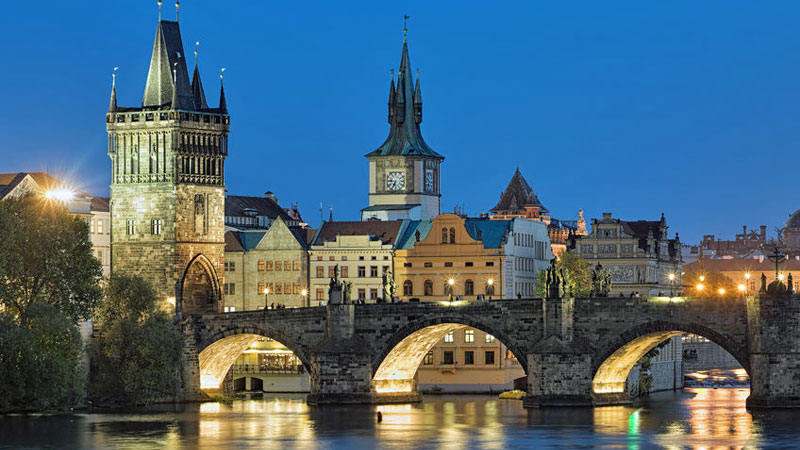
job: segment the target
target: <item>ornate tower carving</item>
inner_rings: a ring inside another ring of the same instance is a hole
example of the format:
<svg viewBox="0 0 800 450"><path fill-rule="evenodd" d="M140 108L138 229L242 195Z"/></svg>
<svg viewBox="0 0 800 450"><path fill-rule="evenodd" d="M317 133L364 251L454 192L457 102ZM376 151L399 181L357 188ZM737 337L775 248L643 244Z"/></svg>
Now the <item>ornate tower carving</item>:
<svg viewBox="0 0 800 450"><path fill-rule="evenodd" d="M396 85L393 78L390 84L388 108L388 121L391 125L389 136L380 147L366 155L369 160L369 207L362 209L362 220L429 219L438 215L440 210L440 165L444 158L433 150L423 139L420 129L422 118L422 98L419 73L414 86L407 42L404 38L401 60Z"/></svg>
<svg viewBox="0 0 800 450"><path fill-rule="evenodd" d="M224 161L228 152L227 143L230 121L222 89L219 108L208 108L196 60L193 79L190 83L178 22L165 21L159 18L153 50L141 107L118 107L114 85L106 119L112 175L111 194L111 229L112 269L114 273L139 275L151 282L161 301L174 303L177 313L217 310L221 299L220 286L224 255Z"/></svg>

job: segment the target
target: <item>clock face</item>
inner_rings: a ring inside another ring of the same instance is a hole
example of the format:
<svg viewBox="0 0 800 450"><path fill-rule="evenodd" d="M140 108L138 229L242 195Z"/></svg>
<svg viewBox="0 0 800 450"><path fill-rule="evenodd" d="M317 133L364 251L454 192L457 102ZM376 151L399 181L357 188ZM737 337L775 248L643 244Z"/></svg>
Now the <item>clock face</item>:
<svg viewBox="0 0 800 450"><path fill-rule="evenodd" d="M425 174L425 190L428 192L433 192L434 190L434 175L432 170L428 170Z"/></svg>
<svg viewBox="0 0 800 450"><path fill-rule="evenodd" d="M400 190L404 188L405 182L405 174L402 172L390 172L387 176L387 187L391 190Z"/></svg>

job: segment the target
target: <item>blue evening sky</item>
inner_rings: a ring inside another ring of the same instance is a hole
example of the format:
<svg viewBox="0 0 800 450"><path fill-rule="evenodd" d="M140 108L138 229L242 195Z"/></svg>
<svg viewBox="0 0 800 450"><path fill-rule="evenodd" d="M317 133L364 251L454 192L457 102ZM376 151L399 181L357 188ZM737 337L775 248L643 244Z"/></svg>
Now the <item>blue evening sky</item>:
<svg viewBox="0 0 800 450"><path fill-rule="evenodd" d="M225 179L230 193L252 196L272 189L284 206L297 201L306 220L318 226L320 203L333 206L336 220L356 219L367 202L367 160L362 156L380 145L389 131L386 116L389 70L400 63L403 13L411 15L408 35L412 65L420 68L424 98L423 136L445 159L442 176L442 211L451 211L457 203L473 216L492 208L517 165L554 216L574 220L580 207L590 219L607 210L624 219L657 219L662 211L684 241L696 242L706 232L732 238L742 224L780 226L798 206L797 158L800 142L800 1L629 1L469 2L417 1L305 2L183 0L180 21L187 54L200 39L200 65L209 103L217 105L220 67L226 67L226 92L232 123ZM104 124L113 66L118 66L118 97L120 106L140 105L156 27L156 1L89 1L4 2L0 35L0 96L5 106L0 112L0 172L46 170L70 177L91 194L107 195L110 178ZM164 19L174 19L174 8L168 0L164 6Z"/></svg>

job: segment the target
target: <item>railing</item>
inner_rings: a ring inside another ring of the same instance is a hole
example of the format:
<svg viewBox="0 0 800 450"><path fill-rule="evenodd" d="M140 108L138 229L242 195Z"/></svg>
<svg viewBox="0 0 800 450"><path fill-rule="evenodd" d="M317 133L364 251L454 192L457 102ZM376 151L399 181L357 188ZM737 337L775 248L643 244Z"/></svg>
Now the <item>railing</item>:
<svg viewBox="0 0 800 450"><path fill-rule="evenodd" d="M233 373L240 374L244 373L247 374L300 374L304 373L304 369L302 365L280 366L273 366L253 364L235 364L232 368Z"/></svg>

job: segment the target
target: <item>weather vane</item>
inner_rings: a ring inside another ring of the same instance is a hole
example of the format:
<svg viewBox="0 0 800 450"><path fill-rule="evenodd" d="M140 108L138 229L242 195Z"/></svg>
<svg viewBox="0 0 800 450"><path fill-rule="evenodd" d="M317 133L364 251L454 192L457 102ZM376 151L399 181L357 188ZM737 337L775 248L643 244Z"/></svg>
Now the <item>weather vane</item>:
<svg viewBox="0 0 800 450"><path fill-rule="evenodd" d="M411 18L409 15L404 14L404 27L403 31L404 35L404 42L408 41L407 40L407 20Z"/></svg>
<svg viewBox="0 0 800 450"><path fill-rule="evenodd" d="M177 0L175 4L176 12L176 22L178 22L179 14L180 2L178 1Z"/></svg>
<svg viewBox="0 0 800 450"><path fill-rule="evenodd" d="M113 68L112 75L112 87L116 86L115 85L116 71L118 70L118 66L116 66Z"/></svg>
<svg viewBox="0 0 800 450"><path fill-rule="evenodd" d="M194 51L195 61L195 65L197 65L197 61L198 57L200 41L196 41L196 46Z"/></svg>
<svg viewBox="0 0 800 450"><path fill-rule="evenodd" d="M223 67L223 68L220 69L220 79L223 80L224 76L224 71L227 69Z"/></svg>

